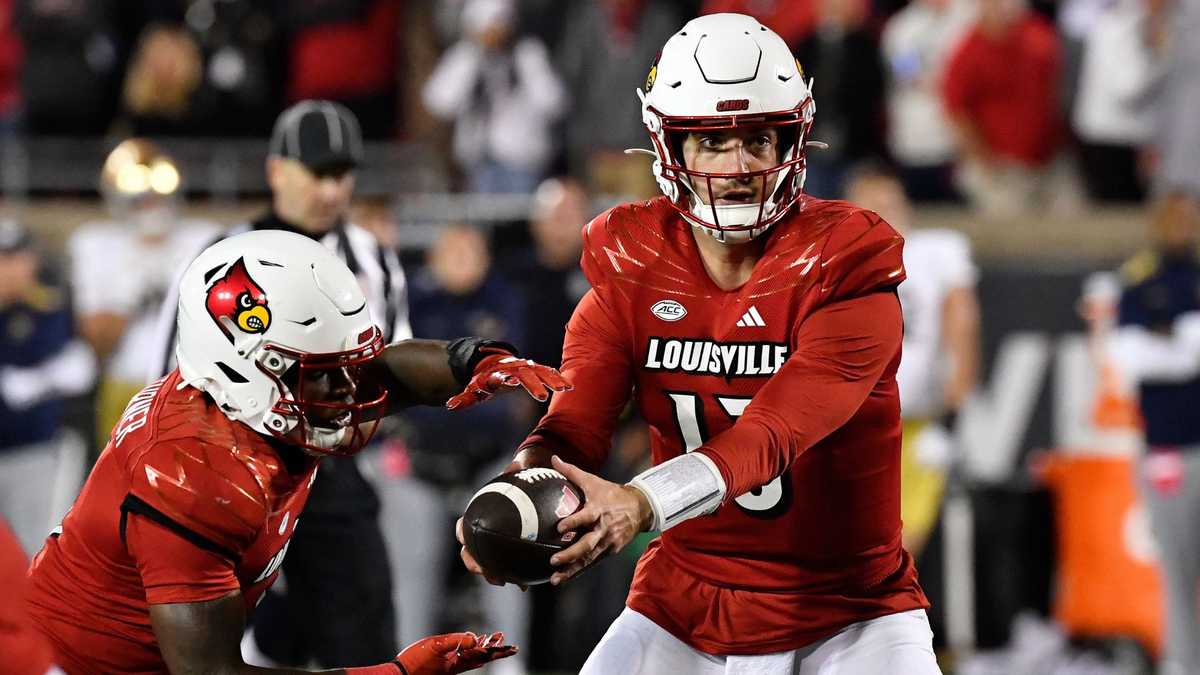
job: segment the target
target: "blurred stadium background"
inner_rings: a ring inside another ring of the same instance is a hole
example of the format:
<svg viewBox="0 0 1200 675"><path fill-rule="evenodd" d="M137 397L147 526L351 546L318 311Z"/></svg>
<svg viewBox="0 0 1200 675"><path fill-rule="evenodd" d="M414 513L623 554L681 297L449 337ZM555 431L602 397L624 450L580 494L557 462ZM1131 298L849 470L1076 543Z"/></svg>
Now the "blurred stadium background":
<svg viewBox="0 0 1200 675"><path fill-rule="evenodd" d="M1200 44L1193 37L1200 13L1194 0L297 0L0 0L0 215L31 233L46 301L72 307L80 265L69 242L81 225L107 222L136 230L127 192L159 192L176 222L211 229L246 221L270 206L264 166L272 121L289 103L308 98L339 100L357 114L368 142L350 218L402 253L415 335L477 333L530 345L531 356L556 364L564 320L587 286L575 271L579 229L588 218L617 201L656 196L647 158L620 153L647 144L635 95L664 39L693 15L718 11L750 12L785 38L816 83L817 137L832 148L810 154L809 189L820 197L839 197L864 161L892 166L915 204L911 226L961 231L972 244L981 321L979 376L950 430L953 450L939 467L949 475L946 503L920 559L920 573L933 601L932 620L947 673L1152 673L1163 639L1162 587L1155 544L1134 477L1143 450L1133 392L1105 356L1126 260L1153 243L1155 204L1166 194L1186 194L1195 238L1195 195L1200 194ZM451 524L474 487L505 461L538 412L515 403L480 430L455 428L438 412L415 414L397 422L363 464L381 492L391 483L425 491L418 555L443 590L396 608L404 643L430 628L521 622L529 632L520 673L574 672L621 607L637 551L628 551L560 590L533 589L507 611L482 602L458 563ZM83 358L44 416L29 416L19 373L44 358L14 351L0 357L0 451L24 445L30 424L79 461L60 460L49 528L58 521L108 430L100 394L121 337L77 333L99 358L95 379ZM154 142L177 174L140 179L101 174L113 148L133 136ZM644 430L632 419L616 441L611 475L631 475L645 459ZM165 286L146 282L122 309L127 326L157 310ZM26 329L13 305L29 288L0 298L0 330L15 340ZM1 282L29 279L12 270L19 249L0 240ZM400 531L404 504L383 512L384 533ZM113 266L106 277L114 284L138 270Z"/></svg>

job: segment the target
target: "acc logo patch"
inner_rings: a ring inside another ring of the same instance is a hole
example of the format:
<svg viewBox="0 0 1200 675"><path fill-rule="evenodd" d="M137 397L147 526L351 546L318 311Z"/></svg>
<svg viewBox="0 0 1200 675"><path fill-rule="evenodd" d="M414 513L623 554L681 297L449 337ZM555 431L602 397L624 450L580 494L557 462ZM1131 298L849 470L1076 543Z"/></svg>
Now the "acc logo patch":
<svg viewBox="0 0 1200 675"><path fill-rule="evenodd" d="M673 322L682 319L687 314L687 310L678 302L674 300L660 300L651 307L651 312L658 318L664 321Z"/></svg>
<svg viewBox="0 0 1200 675"><path fill-rule="evenodd" d="M213 284L208 290L206 305L209 314L231 341L233 337L227 326L231 324L244 333L260 334L266 331L271 322L271 313L267 305L266 293L249 275L243 259L239 258L229 269L224 276ZM228 322L221 322L222 317L227 318Z"/></svg>

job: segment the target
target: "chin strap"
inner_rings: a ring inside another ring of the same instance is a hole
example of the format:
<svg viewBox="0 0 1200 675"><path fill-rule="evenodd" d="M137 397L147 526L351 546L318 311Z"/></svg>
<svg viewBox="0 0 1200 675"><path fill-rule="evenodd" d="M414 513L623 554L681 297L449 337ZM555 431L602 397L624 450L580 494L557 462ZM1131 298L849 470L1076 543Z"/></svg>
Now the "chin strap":
<svg viewBox="0 0 1200 675"><path fill-rule="evenodd" d="M344 440L349 429L344 426L335 430L315 426L311 424L305 424L307 440L310 444L323 449L330 450L336 448L341 445Z"/></svg>

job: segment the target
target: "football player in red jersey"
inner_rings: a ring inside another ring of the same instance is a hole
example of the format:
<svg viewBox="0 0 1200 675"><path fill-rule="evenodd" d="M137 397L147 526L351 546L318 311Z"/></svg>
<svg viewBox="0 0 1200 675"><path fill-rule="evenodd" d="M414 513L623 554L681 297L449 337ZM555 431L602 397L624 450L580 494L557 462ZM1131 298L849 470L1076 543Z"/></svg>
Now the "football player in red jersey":
<svg viewBox="0 0 1200 675"><path fill-rule="evenodd" d="M805 152L815 109L803 72L779 37L748 16L721 14L695 18L667 41L641 95L663 198L615 207L584 228L583 268L592 285L567 327L562 370L577 388L556 399L519 451L512 468L552 465L585 490L586 507L561 521L560 530L586 529L576 544L554 557L560 584L598 558L621 549L641 530L663 531L639 562L626 607L588 659L582 673L815 673L924 675L938 673L922 590L900 536L900 412L896 377L903 325L895 287L904 279L901 237L875 214L843 202L814 199L804 194ZM624 486L591 475L606 457L616 419L631 395L650 427L653 467ZM464 561L470 570L486 574L464 549Z"/></svg>
<svg viewBox="0 0 1200 675"><path fill-rule="evenodd" d="M227 673L292 672L251 667L241 661L239 646L247 615L276 578L323 455L352 455L364 446L387 411L414 404L466 407L504 388L522 387L540 400L568 385L556 371L516 357L509 345L469 337L452 342L412 340L385 346L354 276L337 256L315 241L284 231L256 231L224 239L202 252L185 272L180 285L178 369L133 397L73 507L32 563L27 608L38 630L51 641L59 666L69 673ZM460 633L421 639L389 663L345 670L349 673L425 675L462 672L516 652L501 636Z"/></svg>

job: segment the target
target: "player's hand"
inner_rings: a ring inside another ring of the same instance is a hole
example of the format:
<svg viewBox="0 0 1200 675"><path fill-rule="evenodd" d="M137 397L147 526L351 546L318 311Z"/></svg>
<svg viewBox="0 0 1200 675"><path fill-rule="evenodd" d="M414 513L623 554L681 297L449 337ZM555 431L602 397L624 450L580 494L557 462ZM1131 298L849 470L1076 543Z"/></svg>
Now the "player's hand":
<svg viewBox="0 0 1200 675"><path fill-rule="evenodd" d="M585 496L584 506L577 512L559 521L558 528L559 533L581 529L587 530L577 542L552 557L550 562L559 570L551 576L550 584L559 585L577 574L601 557L618 552L638 534L648 528L653 518L650 504L639 490L602 479L554 456L551 465L582 490Z"/></svg>
<svg viewBox="0 0 1200 675"><path fill-rule="evenodd" d="M572 386L556 369L539 364L531 360L520 358L505 350L488 346L484 351L492 352L478 363L471 379L464 391L448 400L446 406L449 410L462 409L485 400L503 389L521 387L532 397L540 402L546 401L552 392L571 390Z"/></svg>
<svg viewBox="0 0 1200 675"><path fill-rule="evenodd" d="M455 534L460 546L460 557L469 572L482 576L490 584L498 586L504 586L505 582L503 580L490 576L478 563L467 549L465 545L465 541L463 531L464 521L462 517L457 520ZM523 592L527 589L523 586L519 586Z"/></svg>
<svg viewBox="0 0 1200 675"><path fill-rule="evenodd" d="M463 530L465 520L461 517L457 519L455 530L456 538L460 546L460 558L469 572L482 576L490 584L498 586L505 586L505 581L489 575L482 568L466 548ZM512 473L527 468L519 459L514 459L502 473ZM527 591L527 586L516 584L523 591Z"/></svg>
<svg viewBox="0 0 1200 675"><path fill-rule="evenodd" d="M502 632L478 636L469 632L438 635L424 638L407 647L397 656L396 661L407 675L444 675L460 673L476 669L490 662L517 654L517 646L503 644L504 636Z"/></svg>

